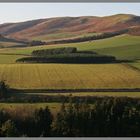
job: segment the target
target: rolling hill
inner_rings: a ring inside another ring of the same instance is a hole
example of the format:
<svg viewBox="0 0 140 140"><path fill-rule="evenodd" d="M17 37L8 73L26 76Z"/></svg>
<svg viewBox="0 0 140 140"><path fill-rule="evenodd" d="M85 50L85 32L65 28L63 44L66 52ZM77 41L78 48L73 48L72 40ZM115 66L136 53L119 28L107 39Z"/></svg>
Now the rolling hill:
<svg viewBox="0 0 140 140"><path fill-rule="evenodd" d="M89 16L77 17L63 17L51 18L28 21L16 23L11 23L1 24L0 27L0 34L4 35L11 38L22 39L27 40L25 39L34 40L49 40L75 37L83 35L83 36L96 34L108 32L113 32L128 29L128 34L135 35L140 35L140 17L138 16L127 14L119 14L115 15L102 17Z"/></svg>
<svg viewBox="0 0 140 140"><path fill-rule="evenodd" d="M0 48L13 47L17 47L15 46L19 47L17 46L23 46L27 44L28 43L23 41L10 38L8 38L2 35L0 35Z"/></svg>

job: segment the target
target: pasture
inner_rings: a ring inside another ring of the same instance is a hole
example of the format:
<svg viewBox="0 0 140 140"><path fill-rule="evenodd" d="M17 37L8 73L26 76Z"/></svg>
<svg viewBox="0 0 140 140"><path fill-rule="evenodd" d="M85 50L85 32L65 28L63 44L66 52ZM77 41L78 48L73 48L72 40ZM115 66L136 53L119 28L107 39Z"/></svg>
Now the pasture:
<svg viewBox="0 0 140 140"><path fill-rule="evenodd" d="M30 55L33 50L44 49L56 48L65 47L75 47L79 50L92 50L100 54L110 55L114 56L118 59L124 59L133 60L140 59L140 54L139 56L140 48L140 36L123 35L119 35L121 36L118 36L106 39L97 40L85 42L79 43L60 44L54 45L48 45L31 47L19 48L8 48L0 49L0 63L15 63L16 58L21 58L25 55ZM18 56L13 56L13 54L17 55ZM8 51L9 55L6 55Z"/></svg>
<svg viewBox="0 0 140 140"><path fill-rule="evenodd" d="M140 60L137 61L132 63L129 63L129 64L138 69L140 69Z"/></svg>
<svg viewBox="0 0 140 140"><path fill-rule="evenodd" d="M112 88L140 88L140 74L139 70L136 70L129 66L124 64L1 64L0 67L0 80L4 80L11 88L22 89L81 89Z"/></svg>

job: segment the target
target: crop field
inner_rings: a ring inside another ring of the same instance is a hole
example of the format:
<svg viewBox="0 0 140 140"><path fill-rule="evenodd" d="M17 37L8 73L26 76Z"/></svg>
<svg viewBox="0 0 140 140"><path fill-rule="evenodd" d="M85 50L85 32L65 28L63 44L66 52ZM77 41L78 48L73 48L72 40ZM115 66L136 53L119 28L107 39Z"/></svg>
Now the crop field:
<svg viewBox="0 0 140 140"><path fill-rule="evenodd" d="M18 58L25 57L24 55L10 55L4 54L0 54L0 64L10 64L8 63L12 64L15 63L15 62Z"/></svg>
<svg viewBox="0 0 140 140"><path fill-rule="evenodd" d="M91 88L89 89L100 88L140 88L140 74L139 70L136 70L126 65L120 64L86 64L88 65L82 64L29 64L1 64L0 67L0 80L4 80L11 88L24 89L86 89Z"/></svg>
<svg viewBox="0 0 140 140"><path fill-rule="evenodd" d="M30 55L33 50L52 48L69 47L77 47L79 51L80 50L92 50L97 52L97 53L110 55L114 56L118 59L126 59L133 60L140 59L140 53L139 55L140 49L140 36L122 35L114 37L111 38L98 40L86 42L78 43L63 44L51 45L38 46L34 47L18 48L10 48L0 49L0 63L15 63L16 57L18 58L17 59L22 57L25 55ZM12 55L6 55L7 52ZM16 56L12 56L14 55L12 54L19 54Z"/></svg>

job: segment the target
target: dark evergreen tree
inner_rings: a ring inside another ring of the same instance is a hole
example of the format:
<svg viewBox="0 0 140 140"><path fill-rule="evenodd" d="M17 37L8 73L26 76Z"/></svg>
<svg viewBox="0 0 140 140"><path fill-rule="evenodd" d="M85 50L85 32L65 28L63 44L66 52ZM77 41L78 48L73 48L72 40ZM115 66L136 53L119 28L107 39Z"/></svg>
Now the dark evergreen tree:
<svg viewBox="0 0 140 140"><path fill-rule="evenodd" d="M0 84L0 98L5 98L7 96L8 88L8 86L4 83L6 82L1 81Z"/></svg>
<svg viewBox="0 0 140 140"><path fill-rule="evenodd" d="M47 106L45 109L43 109L41 108L36 110L34 114L34 118L36 131L35 135L42 136L51 136L51 126L53 118L53 117L49 109L48 108Z"/></svg>

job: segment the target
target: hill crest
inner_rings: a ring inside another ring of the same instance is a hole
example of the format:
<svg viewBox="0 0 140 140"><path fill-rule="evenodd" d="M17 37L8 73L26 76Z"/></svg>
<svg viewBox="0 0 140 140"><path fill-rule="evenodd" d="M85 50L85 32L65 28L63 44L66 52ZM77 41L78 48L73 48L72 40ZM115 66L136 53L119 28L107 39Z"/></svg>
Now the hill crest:
<svg viewBox="0 0 140 140"><path fill-rule="evenodd" d="M124 29L131 29L130 33L136 35L140 35L140 16L137 16L129 14L119 14L115 15L101 17L91 16L71 17L58 17L54 18L40 19L27 21L16 23L9 23L1 24L0 27L0 34L1 34L8 37L18 39L41 40L59 39L71 37L88 34L94 34L99 33L112 32Z"/></svg>

